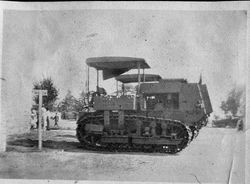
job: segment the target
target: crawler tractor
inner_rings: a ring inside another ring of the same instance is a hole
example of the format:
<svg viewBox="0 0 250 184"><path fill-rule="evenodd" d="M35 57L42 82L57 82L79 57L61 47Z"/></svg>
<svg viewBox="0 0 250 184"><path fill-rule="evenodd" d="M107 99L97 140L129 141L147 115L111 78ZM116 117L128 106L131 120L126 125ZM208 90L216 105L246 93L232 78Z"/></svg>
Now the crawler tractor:
<svg viewBox="0 0 250 184"><path fill-rule="evenodd" d="M161 76L152 74L145 74L144 70L150 68L144 59L139 58L121 57L98 57L94 58L88 58L86 62L88 66L88 87L89 85L89 67L94 67L97 71L97 88L90 98L86 112L81 113L77 122L77 137L84 148L97 150L148 151L170 153L177 153L184 149L198 134L200 129L207 124L208 117L212 111L212 107L210 101L206 85L202 84L201 80L197 83L189 83L184 79L162 79ZM107 95L105 90L99 87L99 71L102 70L104 80L115 77L117 84L117 93L114 95ZM137 83L136 89L134 94L126 94L124 86L128 83ZM137 69L138 74L122 74L133 69ZM118 82L122 83L122 90L118 91Z"/></svg>

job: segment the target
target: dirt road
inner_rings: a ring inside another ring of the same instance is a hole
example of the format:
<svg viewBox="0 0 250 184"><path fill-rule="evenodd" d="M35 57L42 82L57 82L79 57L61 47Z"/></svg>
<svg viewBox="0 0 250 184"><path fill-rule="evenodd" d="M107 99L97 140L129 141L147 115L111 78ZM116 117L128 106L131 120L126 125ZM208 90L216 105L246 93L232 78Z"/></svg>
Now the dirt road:
<svg viewBox="0 0 250 184"><path fill-rule="evenodd" d="M244 183L244 133L238 132L234 129L212 128L203 128L197 138L184 150L176 155L172 155L157 153L124 153L94 152L80 149L78 142L74 137L75 131L70 130L58 131L51 131L46 133L44 144L45 148L43 152L37 152L36 147L32 147L36 143L34 139L35 133L26 135L26 140L21 136L11 140L8 147L8 152L0 154L0 178L50 179L83 180L136 181L169 182L202 183L208 182L211 183L227 183L230 181L237 184Z"/></svg>

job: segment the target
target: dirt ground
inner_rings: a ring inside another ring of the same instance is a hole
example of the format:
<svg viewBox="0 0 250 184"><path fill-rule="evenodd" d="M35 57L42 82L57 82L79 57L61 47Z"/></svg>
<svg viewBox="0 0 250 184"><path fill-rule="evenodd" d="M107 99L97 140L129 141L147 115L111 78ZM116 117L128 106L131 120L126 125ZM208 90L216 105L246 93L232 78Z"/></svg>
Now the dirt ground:
<svg viewBox="0 0 250 184"><path fill-rule="evenodd" d="M183 151L175 155L164 154L160 153L106 152L97 152L85 150L81 148L75 136L75 122L63 121L60 125L60 130L53 130L44 132L43 139L43 144L44 148L42 152L37 151L37 131L33 130L28 134L9 137L7 151L8 152L0 154L0 178L5 179L33 179L64 180L107 181L111 181L170 182L199 183L226 183L230 182L239 184L244 183L245 177L245 136L244 132L239 132L234 129L214 128L203 128L197 138Z"/></svg>

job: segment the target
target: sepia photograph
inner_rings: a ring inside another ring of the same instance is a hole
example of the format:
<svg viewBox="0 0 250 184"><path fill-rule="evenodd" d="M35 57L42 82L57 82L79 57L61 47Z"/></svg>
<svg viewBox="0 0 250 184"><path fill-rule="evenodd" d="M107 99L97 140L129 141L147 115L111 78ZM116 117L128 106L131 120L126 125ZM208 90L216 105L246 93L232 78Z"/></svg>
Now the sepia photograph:
<svg viewBox="0 0 250 184"><path fill-rule="evenodd" d="M0 23L1 60L0 69L0 90L1 94L0 111L0 183L32 183L36 182L45 183L55 182L72 183L84 182L91 183L144 182L159 183L205 183L246 184L250 161L247 159L249 139L247 120L248 105L247 101L249 49L248 47L249 3L245 2L196 3L160 2L95 2L14 3L2 3Z"/></svg>

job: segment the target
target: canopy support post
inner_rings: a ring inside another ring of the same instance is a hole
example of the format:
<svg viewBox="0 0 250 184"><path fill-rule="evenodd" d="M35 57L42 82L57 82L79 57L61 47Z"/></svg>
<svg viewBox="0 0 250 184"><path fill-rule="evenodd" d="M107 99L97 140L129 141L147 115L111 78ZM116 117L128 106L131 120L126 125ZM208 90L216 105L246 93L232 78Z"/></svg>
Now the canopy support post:
<svg viewBox="0 0 250 184"><path fill-rule="evenodd" d="M140 91L140 85L141 81L140 68L140 63L139 62L137 63L138 69L138 94Z"/></svg>
<svg viewBox="0 0 250 184"><path fill-rule="evenodd" d="M97 90L95 91L99 92L99 70L95 70L97 71Z"/></svg>
<svg viewBox="0 0 250 184"><path fill-rule="evenodd" d="M125 95L125 85L126 84L122 83L122 95Z"/></svg>
<svg viewBox="0 0 250 184"><path fill-rule="evenodd" d="M145 69L143 67L143 81L145 84Z"/></svg>
<svg viewBox="0 0 250 184"><path fill-rule="evenodd" d="M118 80L116 80L116 95L118 96L119 95L118 90Z"/></svg>
<svg viewBox="0 0 250 184"><path fill-rule="evenodd" d="M87 95L88 109L88 113L89 111L89 103L90 103L89 99L90 95L89 84L89 66L87 66Z"/></svg>

